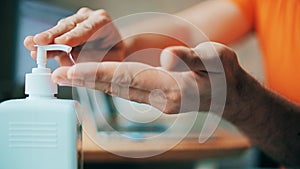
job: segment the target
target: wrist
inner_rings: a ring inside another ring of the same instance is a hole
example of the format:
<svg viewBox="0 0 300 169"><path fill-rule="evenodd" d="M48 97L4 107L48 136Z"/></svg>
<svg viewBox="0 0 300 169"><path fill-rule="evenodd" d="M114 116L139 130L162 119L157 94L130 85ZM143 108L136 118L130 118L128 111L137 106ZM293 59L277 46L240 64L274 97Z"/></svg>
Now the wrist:
<svg viewBox="0 0 300 169"><path fill-rule="evenodd" d="M229 86L228 91L228 96L227 103L224 114L224 118L231 122L237 126L246 125L250 122L251 124L251 118L255 117L254 116L253 113L255 113L261 106L261 102L263 101L265 90L263 86L250 75L241 68L238 69L235 81L231 88Z"/></svg>

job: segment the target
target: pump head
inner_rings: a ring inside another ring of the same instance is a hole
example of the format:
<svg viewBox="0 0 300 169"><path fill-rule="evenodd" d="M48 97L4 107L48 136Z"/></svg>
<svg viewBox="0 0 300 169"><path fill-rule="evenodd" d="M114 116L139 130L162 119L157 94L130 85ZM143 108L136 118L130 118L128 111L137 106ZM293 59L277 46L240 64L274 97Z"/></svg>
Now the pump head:
<svg viewBox="0 0 300 169"><path fill-rule="evenodd" d="M48 68L46 68L47 58L47 51L62 51L68 53L66 54L70 54L72 47L66 45L60 44L50 44L52 45L48 45L42 46L36 45L37 49L37 57L36 61L37 65L37 68L33 68L31 73L26 74L25 87L25 94L27 94L37 96L52 96L57 93L57 84L53 83L52 79L51 78L51 70Z"/></svg>

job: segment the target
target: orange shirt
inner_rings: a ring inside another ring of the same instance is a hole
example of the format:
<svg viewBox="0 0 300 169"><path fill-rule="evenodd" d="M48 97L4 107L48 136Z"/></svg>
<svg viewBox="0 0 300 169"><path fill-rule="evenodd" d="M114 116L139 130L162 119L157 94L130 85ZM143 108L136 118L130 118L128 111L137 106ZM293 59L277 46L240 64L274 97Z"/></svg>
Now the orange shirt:
<svg viewBox="0 0 300 169"><path fill-rule="evenodd" d="M249 20L253 23L253 27L256 33L260 43L263 55L264 66L267 86L272 90L294 102L300 104L300 0L232 0L241 10Z"/></svg>

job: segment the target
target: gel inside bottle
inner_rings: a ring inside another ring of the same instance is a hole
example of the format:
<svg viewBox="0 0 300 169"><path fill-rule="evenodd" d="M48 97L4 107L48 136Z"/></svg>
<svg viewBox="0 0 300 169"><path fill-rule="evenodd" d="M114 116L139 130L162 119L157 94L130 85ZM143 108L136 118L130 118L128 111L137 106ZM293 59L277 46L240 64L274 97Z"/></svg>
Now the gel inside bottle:
<svg viewBox="0 0 300 169"><path fill-rule="evenodd" d="M82 168L81 133L81 125L79 119L80 112L76 112L78 110L79 103L73 100L66 100L58 99L54 96L57 94L57 85L52 82L51 77L51 70L46 67L46 57L47 51L64 51L70 54L71 47L64 45L56 45L37 46L37 68L32 68L32 73L26 74L25 94L29 94L27 98L23 99L12 100L6 101L0 104L0 156L1 157L0 168L7 169L71 169Z"/></svg>

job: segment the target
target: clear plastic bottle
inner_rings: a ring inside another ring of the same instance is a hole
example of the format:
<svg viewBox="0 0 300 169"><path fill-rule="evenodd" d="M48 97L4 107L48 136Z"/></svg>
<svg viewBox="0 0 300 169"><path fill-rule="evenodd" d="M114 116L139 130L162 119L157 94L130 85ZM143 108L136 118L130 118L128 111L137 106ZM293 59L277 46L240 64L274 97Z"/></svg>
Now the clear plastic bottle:
<svg viewBox="0 0 300 169"><path fill-rule="evenodd" d="M46 46L37 46L38 49L37 62L38 67L32 69L32 73L26 74L26 79L25 92L28 96L28 98L5 101L0 104L0 158L1 156L0 169L74 169L82 167L81 132L81 125L79 108L79 103L73 100L56 99L55 95L57 92L57 85L52 82L50 69L46 68L46 55L48 50L60 50L68 53L71 51L71 47L64 45L48 45Z"/></svg>

